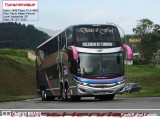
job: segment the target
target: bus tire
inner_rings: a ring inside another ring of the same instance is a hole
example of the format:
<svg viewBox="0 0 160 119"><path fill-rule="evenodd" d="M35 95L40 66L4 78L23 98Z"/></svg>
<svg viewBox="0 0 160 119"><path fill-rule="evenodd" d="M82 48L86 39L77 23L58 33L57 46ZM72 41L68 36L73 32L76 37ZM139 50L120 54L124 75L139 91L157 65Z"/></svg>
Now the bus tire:
<svg viewBox="0 0 160 119"><path fill-rule="evenodd" d="M71 94L68 84L66 84L65 88L66 94L65 92L66 96L66 100L69 101L78 101L82 98L79 96L75 96L71 95Z"/></svg>
<svg viewBox="0 0 160 119"><path fill-rule="evenodd" d="M115 96L115 94L108 94L110 95L105 95L97 97L99 98L99 100L107 101L112 100L113 100Z"/></svg>
<svg viewBox="0 0 160 119"><path fill-rule="evenodd" d="M46 90L44 89L42 89L41 92L41 97L42 101L51 101L55 99L53 96L47 96Z"/></svg>
<svg viewBox="0 0 160 119"><path fill-rule="evenodd" d="M70 101L72 96L71 96L69 87L67 81L65 84L65 96L67 101Z"/></svg>
<svg viewBox="0 0 160 119"><path fill-rule="evenodd" d="M46 101L47 100L47 96L46 91L47 90L43 89L41 91L41 97L42 101Z"/></svg>
<svg viewBox="0 0 160 119"><path fill-rule="evenodd" d="M65 101L66 99L66 91L61 84L61 90L60 88L62 100Z"/></svg>
<svg viewBox="0 0 160 119"><path fill-rule="evenodd" d="M65 82L65 86L64 89L62 85L61 88L61 92L62 100L65 101L78 101L82 98L79 96L72 96L70 93L70 91L69 86L67 82Z"/></svg>

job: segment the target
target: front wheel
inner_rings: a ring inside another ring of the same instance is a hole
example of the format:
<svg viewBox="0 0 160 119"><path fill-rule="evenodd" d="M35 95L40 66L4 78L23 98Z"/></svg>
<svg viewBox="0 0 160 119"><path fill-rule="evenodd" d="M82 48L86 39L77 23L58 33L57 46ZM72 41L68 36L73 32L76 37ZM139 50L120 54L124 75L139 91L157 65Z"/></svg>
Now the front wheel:
<svg viewBox="0 0 160 119"><path fill-rule="evenodd" d="M65 91L66 93L65 89L61 89L61 96L63 101L67 100L66 99Z"/></svg>
<svg viewBox="0 0 160 119"><path fill-rule="evenodd" d="M78 101L82 98L79 96L72 96L71 91L68 85L69 84L66 84L64 89L62 86L61 91L62 100L69 101Z"/></svg>
<svg viewBox="0 0 160 119"><path fill-rule="evenodd" d="M79 96L75 96L71 95L71 91L67 85L66 92L66 100L71 101L77 101L81 100L81 97Z"/></svg>

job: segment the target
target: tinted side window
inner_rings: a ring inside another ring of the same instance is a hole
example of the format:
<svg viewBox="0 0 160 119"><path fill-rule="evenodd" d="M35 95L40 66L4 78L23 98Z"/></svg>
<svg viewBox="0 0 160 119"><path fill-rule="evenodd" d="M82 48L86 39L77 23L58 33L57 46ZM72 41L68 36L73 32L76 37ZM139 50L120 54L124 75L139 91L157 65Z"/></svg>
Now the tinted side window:
<svg viewBox="0 0 160 119"><path fill-rule="evenodd" d="M66 31L62 32L61 38L62 42L62 46L60 47L64 48L66 45L66 41L65 32Z"/></svg>
<svg viewBox="0 0 160 119"><path fill-rule="evenodd" d="M54 38L45 44L41 49L42 49L44 53L44 57L45 57L54 53L58 51L58 36Z"/></svg>
<svg viewBox="0 0 160 119"><path fill-rule="evenodd" d="M74 44L73 39L73 29L71 28L69 29L67 29L66 32L67 44L67 46L70 46Z"/></svg>
<svg viewBox="0 0 160 119"><path fill-rule="evenodd" d="M54 48L51 50L54 50L50 52L53 53L54 53L58 51L58 36L57 36L52 40L51 44L53 45L50 47Z"/></svg>
<svg viewBox="0 0 160 119"><path fill-rule="evenodd" d="M59 46L60 50L65 49L66 41L65 36L65 32L64 32L60 34L59 37Z"/></svg>

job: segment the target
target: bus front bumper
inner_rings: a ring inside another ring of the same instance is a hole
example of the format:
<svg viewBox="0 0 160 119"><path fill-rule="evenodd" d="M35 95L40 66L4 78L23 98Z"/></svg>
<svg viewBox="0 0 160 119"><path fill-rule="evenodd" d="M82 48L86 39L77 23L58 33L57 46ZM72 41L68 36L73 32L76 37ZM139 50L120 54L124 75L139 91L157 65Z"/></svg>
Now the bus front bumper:
<svg viewBox="0 0 160 119"><path fill-rule="evenodd" d="M123 84L92 84L82 85L78 84L77 89L78 87L78 95L83 96L89 96L100 95L115 94L121 94L125 92L125 83L121 83Z"/></svg>

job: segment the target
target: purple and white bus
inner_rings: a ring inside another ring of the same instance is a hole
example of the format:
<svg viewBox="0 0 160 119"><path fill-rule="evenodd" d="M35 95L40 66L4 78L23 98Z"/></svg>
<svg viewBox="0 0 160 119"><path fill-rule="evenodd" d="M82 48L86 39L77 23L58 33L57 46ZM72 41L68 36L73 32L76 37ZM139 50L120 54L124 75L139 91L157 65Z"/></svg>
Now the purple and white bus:
<svg viewBox="0 0 160 119"><path fill-rule="evenodd" d="M68 27L55 35L37 47L36 56L37 56L36 63L37 68L36 72L37 80L37 88L38 94L40 94L43 100L53 99L56 97L62 98L62 100L79 100L83 97L94 97L101 100L113 100L116 94L124 93L126 90L125 84L124 67L124 49L126 49L128 58L130 61L132 58L132 51L129 46L122 44L119 32L117 27L113 25L74 25L69 27Z"/></svg>

